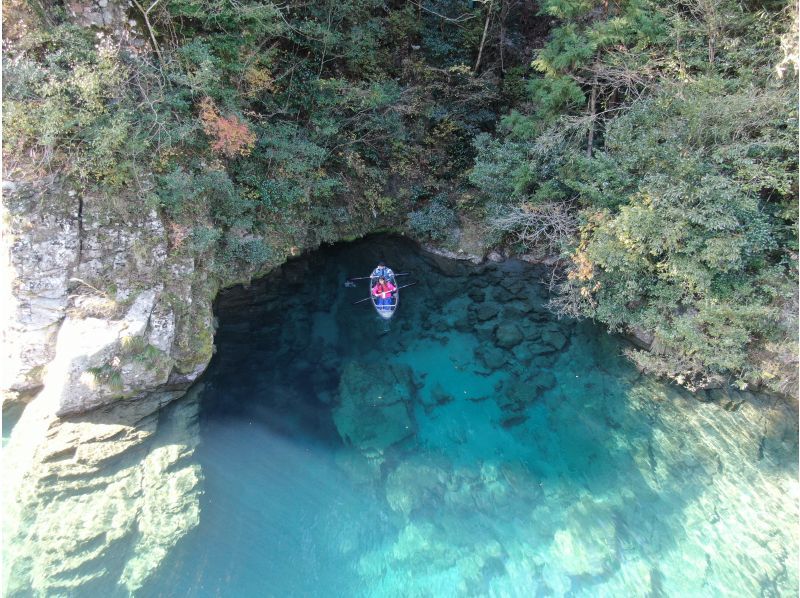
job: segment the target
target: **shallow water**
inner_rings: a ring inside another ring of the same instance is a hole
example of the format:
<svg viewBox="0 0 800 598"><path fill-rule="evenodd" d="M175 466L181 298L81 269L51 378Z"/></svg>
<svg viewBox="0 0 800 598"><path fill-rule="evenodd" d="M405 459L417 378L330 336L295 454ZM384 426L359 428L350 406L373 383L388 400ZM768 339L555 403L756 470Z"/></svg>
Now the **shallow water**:
<svg viewBox="0 0 800 598"><path fill-rule="evenodd" d="M177 587L186 595L357 596L487 596L582 595L590 596L797 595L797 414L766 398L735 393L691 395L640 376L621 355L623 343L590 324L556 320L545 311L541 271L515 261L478 268L429 256L401 239L372 240L332 247L295 261L250 288L227 291L218 302L217 354L202 382L199 459L205 477L199 526L178 544L140 595L171 595ZM380 256L420 283L403 291L397 316L387 328L367 304L351 306L366 290L342 288L345 276L367 273Z"/></svg>

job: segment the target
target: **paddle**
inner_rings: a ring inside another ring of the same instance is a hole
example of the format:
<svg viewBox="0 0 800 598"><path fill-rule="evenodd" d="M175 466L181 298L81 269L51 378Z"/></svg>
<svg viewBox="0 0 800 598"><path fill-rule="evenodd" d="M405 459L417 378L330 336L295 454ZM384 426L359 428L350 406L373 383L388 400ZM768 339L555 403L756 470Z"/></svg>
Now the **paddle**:
<svg viewBox="0 0 800 598"><path fill-rule="evenodd" d="M417 281L410 283L397 288L396 290L398 290L412 286L418 283L418 281ZM371 297L366 297L368 298L361 299L351 303L354 305L367 301L371 299Z"/></svg>
<svg viewBox="0 0 800 598"><path fill-rule="evenodd" d="M370 276L366 276L364 277L351 277L347 279L349 281L364 280L373 278ZM403 276L410 275L409 271L403 273L397 273L394 275L395 277L399 276Z"/></svg>

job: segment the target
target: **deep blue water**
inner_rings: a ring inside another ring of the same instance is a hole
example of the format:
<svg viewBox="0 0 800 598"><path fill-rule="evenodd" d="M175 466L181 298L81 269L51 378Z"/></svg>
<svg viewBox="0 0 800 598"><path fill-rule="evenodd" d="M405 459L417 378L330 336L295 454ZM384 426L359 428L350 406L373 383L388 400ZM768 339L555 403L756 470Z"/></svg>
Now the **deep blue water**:
<svg viewBox="0 0 800 598"><path fill-rule="evenodd" d="M592 324L555 319L546 309L542 270L514 261L477 267L429 256L401 238L370 238L356 243L330 247L293 261L251 287L223 292L218 302L217 353L200 383L200 443L195 456L203 471L200 524L179 542L138 594L144 596L644 596L797 595L797 420L769 414L773 400L734 392L693 395L642 376L621 356L625 344ZM352 306L367 290L342 287L347 275L366 275L380 258L419 283L402 291L399 311L387 327L367 304Z"/></svg>

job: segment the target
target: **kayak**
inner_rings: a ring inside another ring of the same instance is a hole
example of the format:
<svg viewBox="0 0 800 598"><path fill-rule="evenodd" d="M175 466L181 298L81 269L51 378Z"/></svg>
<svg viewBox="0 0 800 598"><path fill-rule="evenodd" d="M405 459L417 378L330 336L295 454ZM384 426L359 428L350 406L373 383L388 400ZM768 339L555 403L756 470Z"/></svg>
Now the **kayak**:
<svg viewBox="0 0 800 598"><path fill-rule="evenodd" d="M378 305L378 297L372 294L373 287L379 283L379 277L375 276L370 278L370 301L380 317L386 320L391 319L395 312L399 303L399 288L392 292L392 296L389 303L384 305ZM396 287L398 287L394 274L386 276L385 277L387 281L392 283Z"/></svg>

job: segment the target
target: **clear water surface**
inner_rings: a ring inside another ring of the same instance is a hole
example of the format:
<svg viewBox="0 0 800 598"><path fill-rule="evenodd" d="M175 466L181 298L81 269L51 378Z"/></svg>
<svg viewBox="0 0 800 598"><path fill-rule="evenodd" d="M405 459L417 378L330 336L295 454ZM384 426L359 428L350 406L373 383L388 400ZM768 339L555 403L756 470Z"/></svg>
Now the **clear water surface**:
<svg viewBox="0 0 800 598"><path fill-rule="evenodd" d="M775 399L735 393L704 393L697 397L642 376L622 357L623 343L595 325L554 319L543 307L546 295L539 269L514 261L477 267L429 256L404 239L372 238L352 244L333 246L291 262L249 288L225 291L218 302L217 353L201 381L200 444L196 454L204 475L200 525L182 539L138 595L239 596L795 596L798 591L798 455L796 411L779 408ZM346 276L367 274L380 256L417 285L401 291L399 310L387 328L368 303L352 306L367 291L342 287Z"/></svg>

